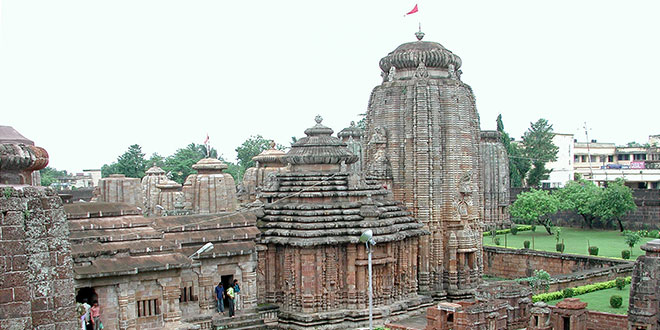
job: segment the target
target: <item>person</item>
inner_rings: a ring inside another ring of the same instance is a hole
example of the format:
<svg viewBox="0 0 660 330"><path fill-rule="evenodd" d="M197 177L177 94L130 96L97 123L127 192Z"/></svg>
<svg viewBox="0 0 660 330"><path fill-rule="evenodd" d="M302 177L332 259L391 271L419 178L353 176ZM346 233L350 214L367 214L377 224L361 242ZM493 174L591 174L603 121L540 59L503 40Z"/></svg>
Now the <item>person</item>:
<svg viewBox="0 0 660 330"><path fill-rule="evenodd" d="M100 320L100 308L98 302L99 301L95 301L94 300L93 305L90 309L91 314L91 318L94 330L100 330L101 323Z"/></svg>
<svg viewBox="0 0 660 330"><path fill-rule="evenodd" d="M227 289L226 293L227 295L227 299L229 303L229 315L230 317L234 317L234 306L235 300L234 302L235 295L233 286L230 285Z"/></svg>
<svg viewBox="0 0 660 330"><path fill-rule="evenodd" d="M219 313L223 313L224 315L224 304L225 294L222 282L219 282L217 287L216 285L215 290L215 296L217 308L217 312Z"/></svg>
<svg viewBox="0 0 660 330"><path fill-rule="evenodd" d="M84 330L92 330L92 327L90 313L91 306L88 304L88 300L86 299L87 298L83 299L83 305L85 312L82 318L84 324L83 327Z"/></svg>
<svg viewBox="0 0 660 330"><path fill-rule="evenodd" d="M240 288L240 287L237 279L235 279L234 281L234 285L235 303L235 310L237 311L241 309Z"/></svg>

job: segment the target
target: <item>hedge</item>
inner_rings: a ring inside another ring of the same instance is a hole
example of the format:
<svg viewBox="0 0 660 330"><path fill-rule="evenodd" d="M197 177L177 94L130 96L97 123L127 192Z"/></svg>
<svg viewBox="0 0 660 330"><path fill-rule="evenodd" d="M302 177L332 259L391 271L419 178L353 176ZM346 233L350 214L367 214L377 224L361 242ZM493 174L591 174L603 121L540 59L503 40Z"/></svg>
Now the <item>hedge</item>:
<svg viewBox="0 0 660 330"><path fill-rule="evenodd" d="M612 280L610 281L606 281L572 288L574 297L576 296L596 291L612 288L616 287L616 280ZM542 301L547 302L552 300L556 300L560 299L565 298L563 291L555 291L553 292L537 294L532 297L533 302ZM626 284L630 284L631 280L630 276L625 278Z"/></svg>
<svg viewBox="0 0 660 330"><path fill-rule="evenodd" d="M518 232L523 231L530 231L532 227L531 225L517 225L516 228ZM497 235L508 234L511 232L511 229L500 229L502 230L497 230L496 233ZM484 237L489 236L491 236L491 231L484 231L483 234Z"/></svg>

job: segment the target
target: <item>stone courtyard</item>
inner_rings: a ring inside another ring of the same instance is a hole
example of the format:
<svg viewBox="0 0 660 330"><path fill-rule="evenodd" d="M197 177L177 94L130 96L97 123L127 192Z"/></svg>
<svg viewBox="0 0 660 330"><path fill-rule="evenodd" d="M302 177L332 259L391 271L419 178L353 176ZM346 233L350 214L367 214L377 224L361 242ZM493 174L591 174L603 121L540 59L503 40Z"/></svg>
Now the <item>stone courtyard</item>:
<svg viewBox="0 0 660 330"><path fill-rule="evenodd" d="M286 153L272 147L254 158L256 166L247 170L239 191L223 160L204 158L191 167L197 172L188 176L182 186L170 180L163 170L153 165L142 180L114 174L101 180L92 202L64 204L52 189L38 186L38 170L48 165L48 153L12 129L0 126L0 271L0 329L76 329L75 302L98 301L103 308L104 329L354 329L368 326L368 252L358 238L367 229L374 233L373 264L373 313L375 324L396 329L538 329L599 329L605 327L638 330L658 329L658 274L660 267L660 240L649 242L634 265L578 259L553 254L511 253L483 247L483 230L510 225L507 209L509 201L508 158L498 132L482 131L472 88L461 80L462 59L437 42L424 41L421 30L414 41L402 44L380 60L382 83L373 89L367 111L365 131L352 124L337 134L318 117ZM485 272L527 271L531 262L553 265L558 272L608 270L581 278L598 278L625 271L633 272L629 317L591 312L580 299L568 298L553 307L532 301L532 290L524 284L482 281ZM219 282L228 285L235 279L241 284L238 316L232 319L216 312L213 289ZM212 250L196 253L206 243L213 243Z"/></svg>

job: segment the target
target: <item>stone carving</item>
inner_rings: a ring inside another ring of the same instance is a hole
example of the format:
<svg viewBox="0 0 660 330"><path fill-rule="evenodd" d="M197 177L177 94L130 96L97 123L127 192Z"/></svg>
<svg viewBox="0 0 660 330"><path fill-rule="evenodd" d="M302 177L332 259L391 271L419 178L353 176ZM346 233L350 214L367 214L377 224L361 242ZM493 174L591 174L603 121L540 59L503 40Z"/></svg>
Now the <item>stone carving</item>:
<svg viewBox="0 0 660 330"><path fill-rule="evenodd" d="M428 79L429 77L429 73L424 62L420 61L418 66L415 72L415 78L424 79Z"/></svg>

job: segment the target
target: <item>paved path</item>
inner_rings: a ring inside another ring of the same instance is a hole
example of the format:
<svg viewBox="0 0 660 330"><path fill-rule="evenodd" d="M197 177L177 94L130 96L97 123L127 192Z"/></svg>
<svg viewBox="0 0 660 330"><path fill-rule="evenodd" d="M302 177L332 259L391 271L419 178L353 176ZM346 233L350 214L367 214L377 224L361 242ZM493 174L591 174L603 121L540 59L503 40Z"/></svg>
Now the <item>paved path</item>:
<svg viewBox="0 0 660 330"><path fill-rule="evenodd" d="M403 328L413 330L423 330L425 329L427 324L426 315L419 315L421 316L417 316L406 319L391 323L393 325L400 326L398 327Z"/></svg>

